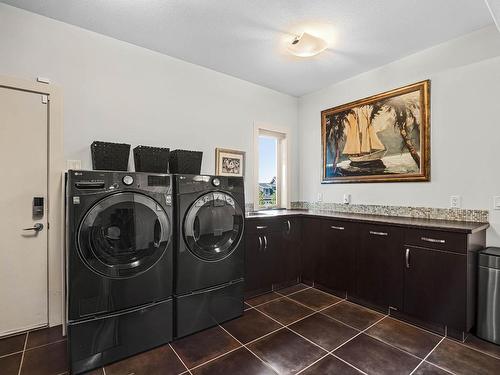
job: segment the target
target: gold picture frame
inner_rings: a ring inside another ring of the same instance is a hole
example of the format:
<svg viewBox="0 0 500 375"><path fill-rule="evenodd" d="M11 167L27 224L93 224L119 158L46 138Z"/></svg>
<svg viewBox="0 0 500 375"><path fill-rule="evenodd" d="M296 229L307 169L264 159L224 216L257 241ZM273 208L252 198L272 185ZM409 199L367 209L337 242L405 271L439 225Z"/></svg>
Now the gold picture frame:
<svg viewBox="0 0 500 375"><path fill-rule="evenodd" d="M245 152L237 150L221 148L215 148L215 174L218 176L224 176L243 177L245 169Z"/></svg>
<svg viewBox="0 0 500 375"><path fill-rule="evenodd" d="M430 180L430 79L321 111L321 137L322 183L395 182L422 182Z"/></svg>

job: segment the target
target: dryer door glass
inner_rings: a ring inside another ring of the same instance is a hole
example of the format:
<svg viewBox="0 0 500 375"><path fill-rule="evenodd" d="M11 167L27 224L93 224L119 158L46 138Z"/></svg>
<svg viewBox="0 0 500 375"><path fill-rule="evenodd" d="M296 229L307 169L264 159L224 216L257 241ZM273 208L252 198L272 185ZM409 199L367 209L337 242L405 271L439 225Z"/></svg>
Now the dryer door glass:
<svg viewBox="0 0 500 375"><path fill-rule="evenodd" d="M141 194L128 192L111 195L101 200L88 211L79 227L78 240L80 255L91 269L108 277L119 278L132 277L145 271L154 265L165 253L170 238L171 226L167 215L161 206L153 199Z"/></svg>
<svg viewBox="0 0 500 375"><path fill-rule="evenodd" d="M244 218L244 214L242 210L235 200L228 194L220 192L211 192L202 196L193 203L186 214L184 221L184 237L187 244L192 253L204 260L213 261L221 260L230 254L237 246L241 239L243 232Z"/></svg>

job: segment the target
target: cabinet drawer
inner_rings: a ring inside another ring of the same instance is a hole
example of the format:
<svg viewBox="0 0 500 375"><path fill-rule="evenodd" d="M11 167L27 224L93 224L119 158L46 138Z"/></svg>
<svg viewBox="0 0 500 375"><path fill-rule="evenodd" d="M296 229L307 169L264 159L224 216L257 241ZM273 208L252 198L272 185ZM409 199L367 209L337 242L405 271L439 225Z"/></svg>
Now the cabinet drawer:
<svg viewBox="0 0 500 375"><path fill-rule="evenodd" d="M333 220L327 220L329 221L324 221L322 224L322 229L323 233L334 232L339 232L344 233L352 231L356 225L356 223Z"/></svg>
<svg viewBox="0 0 500 375"><path fill-rule="evenodd" d="M467 235L465 234L441 231L432 230L410 229L406 229L405 234L405 244L410 245L434 249L454 252L459 253L467 253Z"/></svg>
<svg viewBox="0 0 500 375"><path fill-rule="evenodd" d="M270 219L246 220L245 223L245 231L248 233L255 233L276 232L282 230L282 223L283 219L279 220L274 218L268 218Z"/></svg>
<svg viewBox="0 0 500 375"><path fill-rule="evenodd" d="M367 236L366 238L370 239L387 240L385 241L401 240L402 236L401 229L397 227L388 226L382 225L372 225L368 224L362 226L362 233L360 234Z"/></svg>

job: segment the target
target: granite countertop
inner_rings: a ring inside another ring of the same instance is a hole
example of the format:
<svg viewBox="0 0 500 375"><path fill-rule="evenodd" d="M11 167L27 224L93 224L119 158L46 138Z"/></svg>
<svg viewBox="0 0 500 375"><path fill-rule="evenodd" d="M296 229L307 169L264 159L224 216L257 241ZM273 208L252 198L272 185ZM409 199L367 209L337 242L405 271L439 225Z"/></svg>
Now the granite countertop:
<svg viewBox="0 0 500 375"><path fill-rule="evenodd" d="M417 227L423 229L430 229L464 233L475 233L489 228L489 223L470 222L458 221L429 219L392 216L373 215L365 214L349 213L325 211L319 211L295 209L291 210L277 210L263 211L255 213L245 213L246 220L264 220L279 217L302 216L308 217L327 218L376 224L386 224L405 227Z"/></svg>

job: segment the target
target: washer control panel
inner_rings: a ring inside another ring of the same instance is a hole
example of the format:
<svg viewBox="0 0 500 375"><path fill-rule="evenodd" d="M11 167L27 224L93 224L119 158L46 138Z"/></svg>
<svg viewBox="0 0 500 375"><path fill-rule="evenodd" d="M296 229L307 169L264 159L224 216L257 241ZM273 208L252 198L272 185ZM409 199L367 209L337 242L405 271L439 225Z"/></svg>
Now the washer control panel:
<svg viewBox="0 0 500 375"><path fill-rule="evenodd" d="M132 176L128 175L127 175L123 177L122 182L127 186L129 186L133 184L134 180Z"/></svg>

